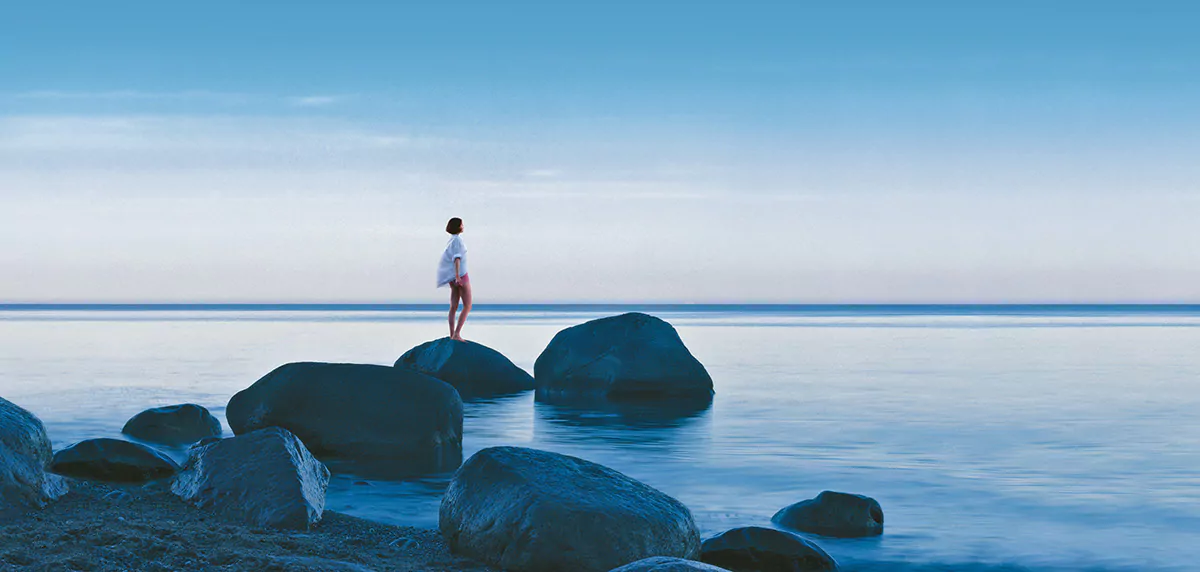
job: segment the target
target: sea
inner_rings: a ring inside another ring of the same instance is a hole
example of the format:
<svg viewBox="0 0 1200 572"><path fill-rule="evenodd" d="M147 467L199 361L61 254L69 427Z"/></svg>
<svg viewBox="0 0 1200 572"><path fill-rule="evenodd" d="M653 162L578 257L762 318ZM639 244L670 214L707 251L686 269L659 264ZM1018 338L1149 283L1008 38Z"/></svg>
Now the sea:
<svg viewBox="0 0 1200 572"><path fill-rule="evenodd" d="M500 351L528 372L556 331L594 318L636 310L670 321L714 379L716 395L710 407L683 411L595 411L536 403L532 393L465 403L464 456L494 445L525 446L573 455L612 467L686 503L705 537L739 525L768 526L776 510L828 490L869 495L882 503L886 532L872 539L810 537L848 570L951 571L1200 571L1200 306L1010 305L979 306L633 305L478 305L472 312L463 335ZM447 334L445 307L434 305L273 304L181 305L9 305L0 305L0 394L42 418L57 449L89 437L119 437L124 421L146 408L188 402L205 406L223 421L228 398L279 365L299 360L391 365L408 348ZM439 501L451 473L388 478L339 472L331 479L326 508L385 523L436 528Z"/></svg>

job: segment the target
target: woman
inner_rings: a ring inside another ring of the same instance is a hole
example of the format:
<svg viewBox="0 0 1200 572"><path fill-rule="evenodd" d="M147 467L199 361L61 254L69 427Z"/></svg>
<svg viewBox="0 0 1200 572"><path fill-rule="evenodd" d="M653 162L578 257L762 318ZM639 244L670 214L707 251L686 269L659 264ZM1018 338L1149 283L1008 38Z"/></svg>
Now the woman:
<svg viewBox="0 0 1200 572"><path fill-rule="evenodd" d="M455 217L450 219L445 230L452 235L441 258L438 269L438 288L448 285L450 289L449 327L451 339L462 341L461 331L472 305L472 292L467 270L466 249L461 237L464 228L462 219ZM463 305L463 309L456 322L456 314L461 298Z"/></svg>

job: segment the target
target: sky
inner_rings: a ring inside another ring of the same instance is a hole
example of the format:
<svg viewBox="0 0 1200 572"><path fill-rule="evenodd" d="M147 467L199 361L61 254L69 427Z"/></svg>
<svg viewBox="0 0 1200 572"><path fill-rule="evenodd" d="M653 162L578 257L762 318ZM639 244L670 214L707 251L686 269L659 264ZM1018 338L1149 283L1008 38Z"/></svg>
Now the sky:
<svg viewBox="0 0 1200 572"><path fill-rule="evenodd" d="M1186 2L485 2L117 2L16 2L0 4L0 302L434 302L448 296L433 283L449 216L462 216L476 302L727 302L857 303L1200 302L1200 37L1194 30L1200 9Z"/></svg>

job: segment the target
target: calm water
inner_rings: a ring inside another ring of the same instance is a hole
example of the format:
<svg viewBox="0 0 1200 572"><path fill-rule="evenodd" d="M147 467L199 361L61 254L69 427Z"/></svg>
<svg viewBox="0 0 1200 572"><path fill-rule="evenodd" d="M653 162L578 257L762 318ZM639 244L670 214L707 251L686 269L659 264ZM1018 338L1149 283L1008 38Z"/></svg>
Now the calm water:
<svg viewBox="0 0 1200 572"><path fill-rule="evenodd" d="M738 525L767 525L775 510L828 489L872 495L883 504L888 524L883 537L864 540L817 539L847 570L1196 570L1200 550L1200 308L963 308L659 307L652 310L672 323L715 380L717 395L710 409L672 414L578 411L535 404L531 395L466 404L465 454L498 444L530 446L580 456L615 468L673 495L691 508L705 535ZM132 310L0 309L0 394L43 418L57 448L89 437L116 437L126 418L148 407L184 402L204 404L222 418L229 397L281 363L305 360L388 364L413 345L443 335L445 314L420 308L376 307L368 310L328 307L299 312L276 308ZM397 483L338 474L330 486L328 508L390 523L435 527L439 496L448 474ZM469 338L494 347L528 370L555 331L617 309L538 307L480 309L466 331Z"/></svg>

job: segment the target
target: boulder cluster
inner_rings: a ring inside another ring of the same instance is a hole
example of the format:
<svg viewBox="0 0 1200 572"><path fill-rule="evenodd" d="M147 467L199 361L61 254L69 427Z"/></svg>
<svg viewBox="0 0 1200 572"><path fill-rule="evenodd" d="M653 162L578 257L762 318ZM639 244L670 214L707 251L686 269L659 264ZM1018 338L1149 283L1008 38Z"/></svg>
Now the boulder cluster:
<svg viewBox="0 0 1200 572"><path fill-rule="evenodd" d="M0 506L41 507L66 493L69 478L126 483L166 482L175 495L203 510L252 525L304 530L321 521L330 474L325 462L384 463L421 472L455 471L440 505L439 529L452 550L502 569L533 572L559 570L638 572L836 570L836 562L818 546L795 533L840 537L881 535L884 517L878 503L867 497L827 491L779 511L772 520L779 528L744 527L703 540L688 508L672 497L610 468L575 457L521 447L492 447L462 461L463 401L535 390L535 400L601 409L632 403L651 408L707 407L714 395L712 379L669 323L647 314L631 313L586 322L559 332L537 359L532 376L498 352L481 344L445 338L424 343L403 354L392 366L302 362L278 367L229 399L225 412L233 437L223 438L222 423L201 405L183 404L146 410L130 419L121 430L127 439L95 438L53 452L43 424L32 414L0 397Z"/></svg>

